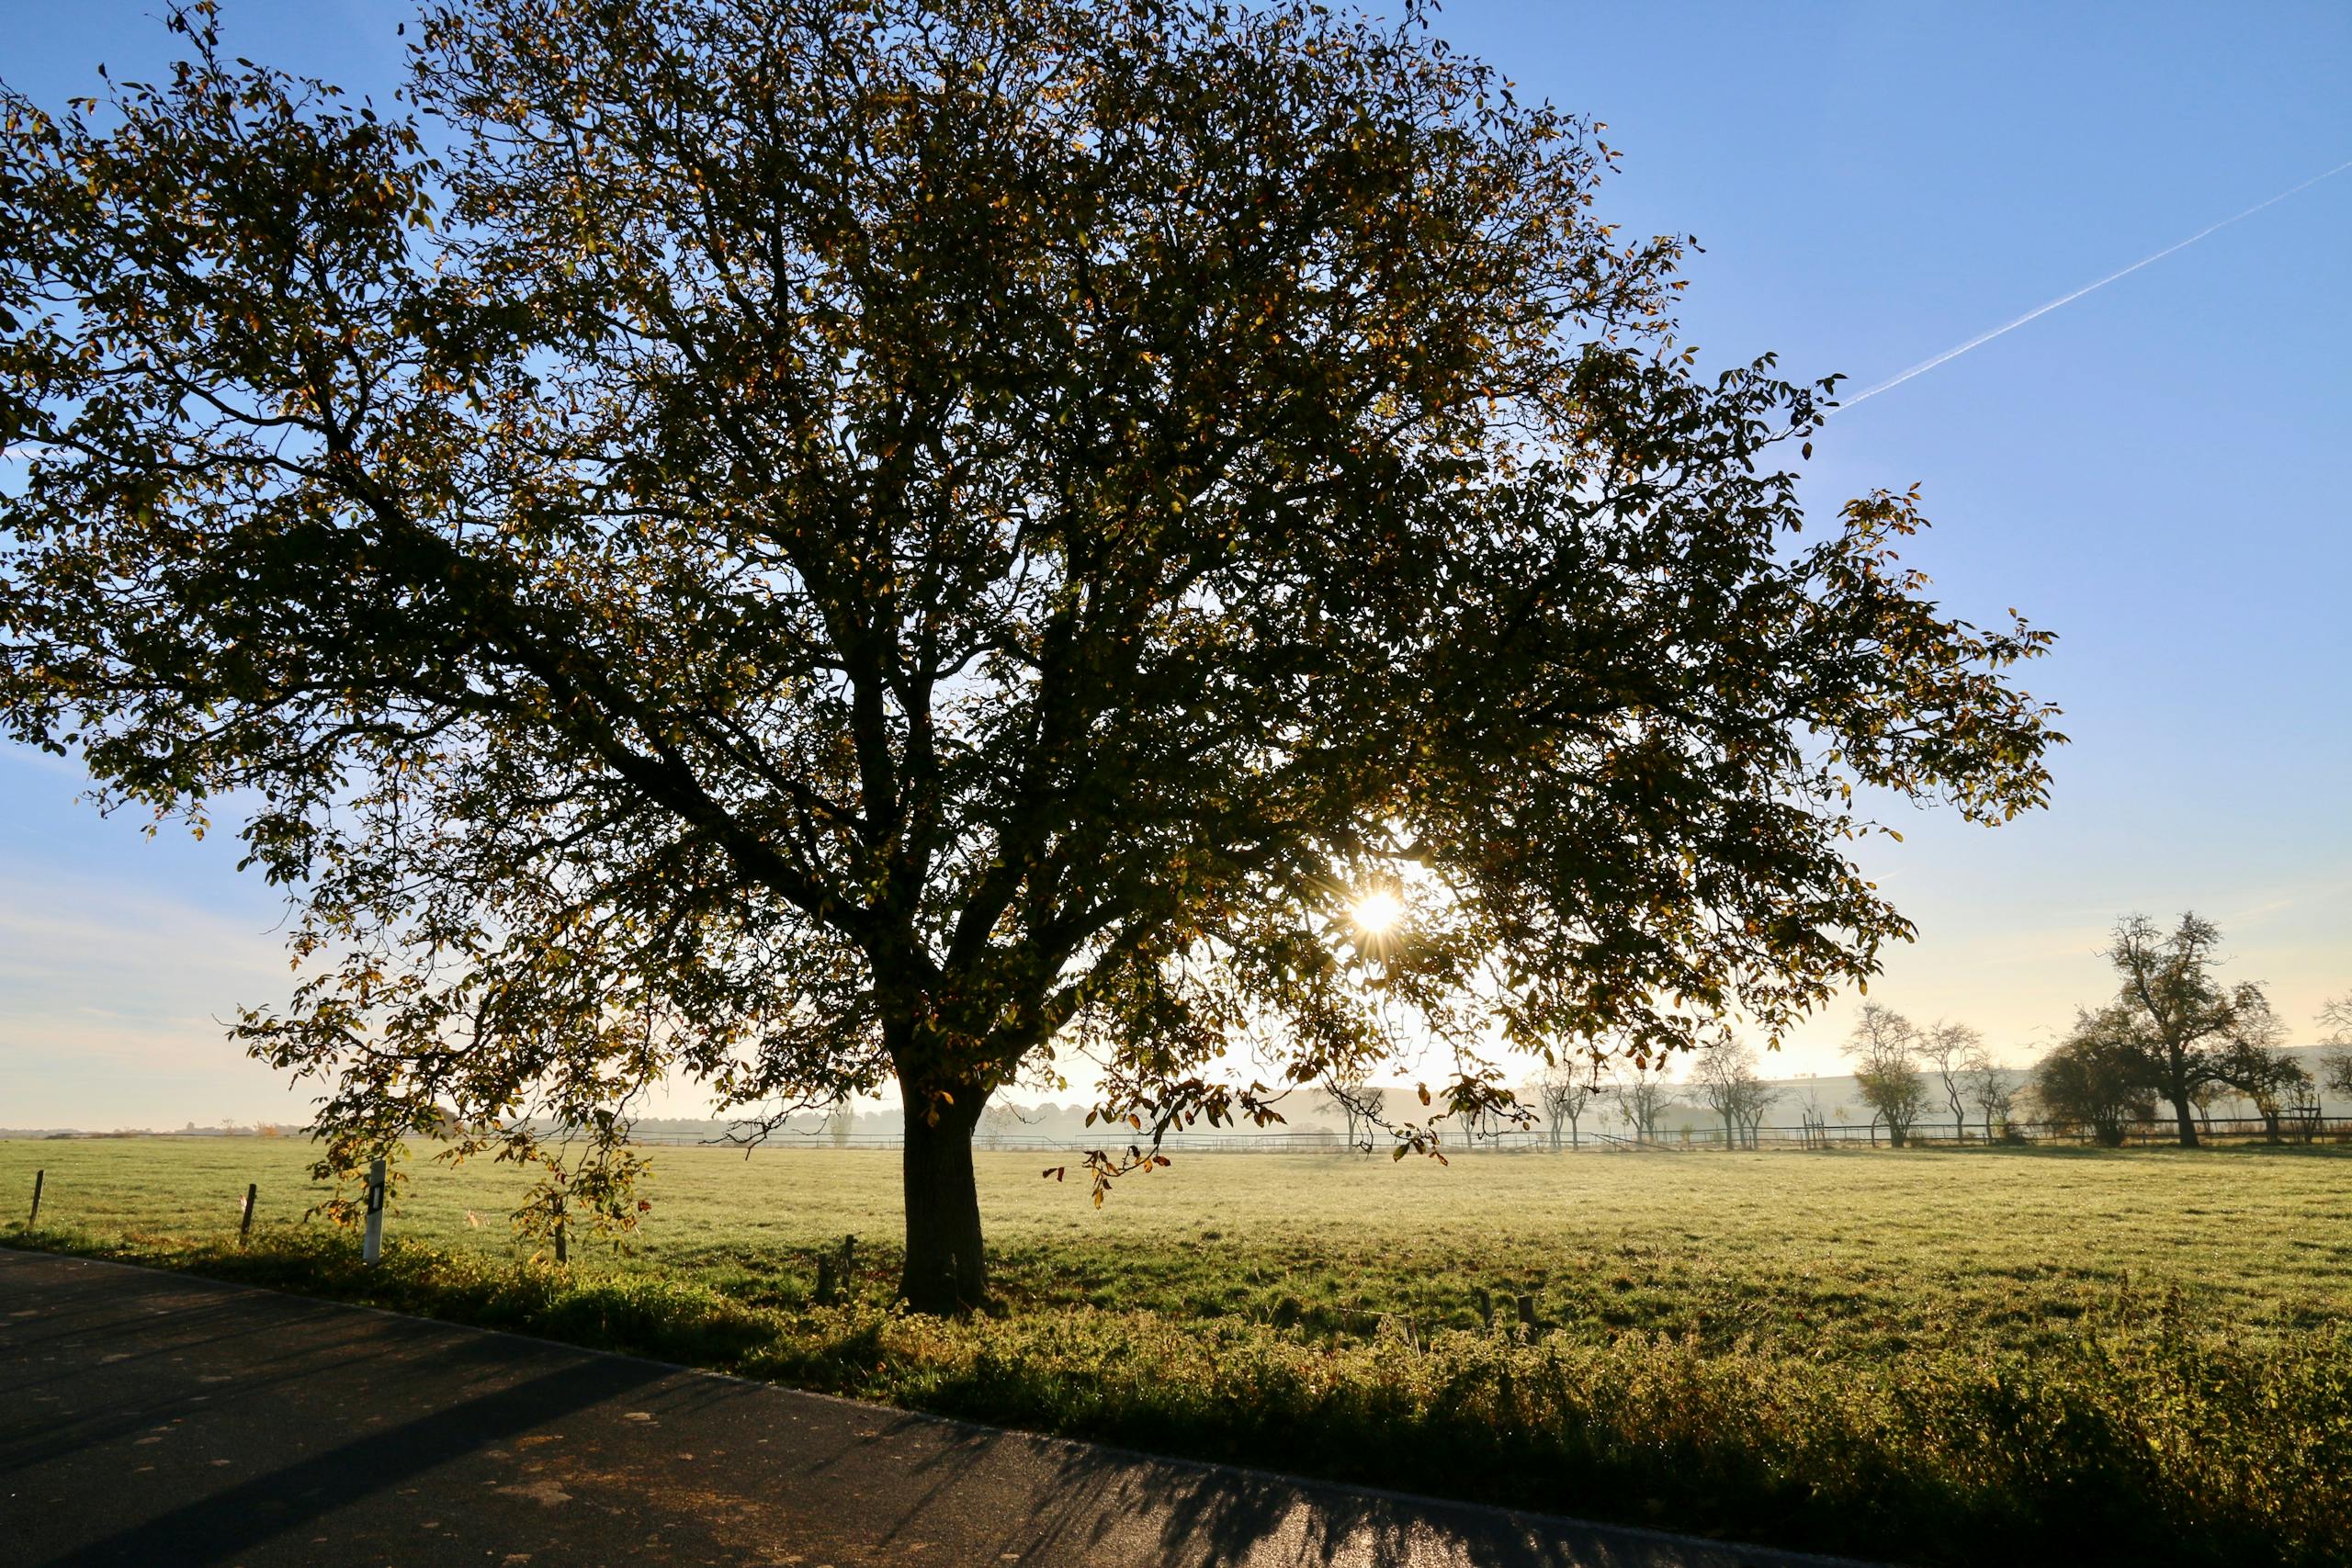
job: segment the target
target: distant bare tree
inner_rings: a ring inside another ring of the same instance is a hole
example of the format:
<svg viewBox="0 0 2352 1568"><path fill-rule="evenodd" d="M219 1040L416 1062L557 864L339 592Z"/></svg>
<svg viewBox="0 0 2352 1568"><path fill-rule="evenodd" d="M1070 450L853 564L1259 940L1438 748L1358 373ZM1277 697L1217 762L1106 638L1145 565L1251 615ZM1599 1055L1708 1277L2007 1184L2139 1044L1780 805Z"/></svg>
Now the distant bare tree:
<svg viewBox="0 0 2352 1568"><path fill-rule="evenodd" d="M1759 1146L1761 1126L1765 1116L1772 1106L1786 1097L1787 1089L1768 1084L1759 1079L1748 1087L1736 1113L1744 1134L1747 1145L1751 1148Z"/></svg>
<svg viewBox="0 0 2352 1568"><path fill-rule="evenodd" d="M1606 1087L1609 1095L1638 1142L1655 1141L1659 1119L1679 1101L1664 1080L1665 1065L1662 1058L1635 1057L1621 1060Z"/></svg>
<svg viewBox="0 0 2352 1568"><path fill-rule="evenodd" d="M1919 1032L1904 1015L1874 1003L1864 1003L1842 1052L1854 1065L1854 1074L1860 1097L1887 1126L1894 1146L1905 1147L1912 1129L1928 1105L1928 1089L1918 1068Z"/></svg>
<svg viewBox="0 0 2352 1568"><path fill-rule="evenodd" d="M2325 1003L2320 1010L2317 1022L2325 1032L2322 1043L2338 1048L2328 1052L2323 1056L2322 1077L2327 1089L2352 1099L2352 990L2342 997Z"/></svg>
<svg viewBox="0 0 2352 1568"><path fill-rule="evenodd" d="M1781 1091L1768 1087L1758 1075L1756 1052L1745 1043L1724 1038L1702 1048L1692 1067L1691 1080L1705 1103L1724 1120L1726 1149L1741 1143L1753 1147L1764 1112L1781 1097Z"/></svg>
<svg viewBox="0 0 2352 1568"><path fill-rule="evenodd" d="M1980 1113L1988 1143L1995 1139L1996 1126L2006 1129L2012 1119L2021 1075L1980 1051L1968 1065L1963 1077L1967 1100Z"/></svg>
<svg viewBox="0 0 2352 1568"><path fill-rule="evenodd" d="M1017 1104L1010 1100L999 1100L985 1108L978 1121L976 1129L978 1140L984 1147L1001 1148L1007 1140L1034 1120L1032 1116L1024 1114Z"/></svg>
<svg viewBox="0 0 2352 1568"><path fill-rule="evenodd" d="M1981 1032L1966 1023L1939 1020L1919 1034L1916 1049L1919 1060L1937 1073L1944 1097L1955 1120L1955 1140L1964 1142L1971 1068L1985 1058Z"/></svg>
<svg viewBox="0 0 2352 1568"><path fill-rule="evenodd" d="M1827 1119L1821 1102L1818 1087L1807 1087L1800 1112L1807 1145L1826 1147L1827 1144Z"/></svg>
<svg viewBox="0 0 2352 1568"><path fill-rule="evenodd" d="M1704 1103L1723 1120L1725 1148L1731 1148L1737 1139L1738 1113L1744 1087L1757 1080L1754 1051L1743 1043L1727 1039L1718 1039L1699 1050L1690 1077Z"/></svg>
<svg viewBox="0 0 2352 1568"><path fill-rule="evenodd" d="M2324 1125L2324 1106L2320 1086L2310 1072L2304 1071L2301 1078L2290 1088L2284 1113L2291 1122L2299 1140L2307 1145L2315 1142Z"/></svg>
<svg viewBox="0 0 2352 1568"><path fill-rule="evenodd" d="M1580 1145L1577 1128L1581 1116L1600 1090L1597 1068L1592 1063L1567 1060L1548 1065L1535 1086L1554 1152L1560 1150L1563 1125L1566 1128L1571 1145Z"/></svg>

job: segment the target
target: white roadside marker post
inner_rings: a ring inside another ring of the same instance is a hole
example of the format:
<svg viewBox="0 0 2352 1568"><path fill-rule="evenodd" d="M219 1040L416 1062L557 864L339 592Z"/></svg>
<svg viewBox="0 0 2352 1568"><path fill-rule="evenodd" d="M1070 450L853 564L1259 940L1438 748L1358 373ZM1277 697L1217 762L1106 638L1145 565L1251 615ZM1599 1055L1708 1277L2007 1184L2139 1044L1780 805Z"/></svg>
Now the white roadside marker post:
<svg viewBox="0 0 2352 1568"><path fill-rule="evenodd" d="M363 1252L363 1261L369 1266L377 1264L380 1256L385 1198L386 1161L379 1157L371 1161L367 1189Z"/></svg>

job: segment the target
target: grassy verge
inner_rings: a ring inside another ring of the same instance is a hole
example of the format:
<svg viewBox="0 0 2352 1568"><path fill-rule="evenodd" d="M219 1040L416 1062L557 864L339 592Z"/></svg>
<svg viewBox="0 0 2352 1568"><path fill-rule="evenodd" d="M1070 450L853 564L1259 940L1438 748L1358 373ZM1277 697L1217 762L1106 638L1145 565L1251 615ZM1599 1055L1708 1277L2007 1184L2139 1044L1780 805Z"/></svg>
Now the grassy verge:
<svg viewBox="0 0 2352 1568"><path fill-rule="evenodd" d="M1518 1334L1380 1317L1361 1333L1237 1314L1207 1319L1075 1304L952 1323L910 1318L870 1300L830 1308L656 1269L553 1265L396 1239L378 1269L362 1269L348 1237L301 1224L277 1227L253 1245L0 1226L7 1244L145 1262L693 1364L929 1411L1142 1448L1532 1507L1909 1562L2328 1563L2352 1556L2352 1336L2340 1322L2255 1342L2204 1323L2177 1289L2120 1296L2028 1352L1941 1347L1876 1358L1802 1354L1786 1344L1710 1346L1698 1333Z"/></svg>

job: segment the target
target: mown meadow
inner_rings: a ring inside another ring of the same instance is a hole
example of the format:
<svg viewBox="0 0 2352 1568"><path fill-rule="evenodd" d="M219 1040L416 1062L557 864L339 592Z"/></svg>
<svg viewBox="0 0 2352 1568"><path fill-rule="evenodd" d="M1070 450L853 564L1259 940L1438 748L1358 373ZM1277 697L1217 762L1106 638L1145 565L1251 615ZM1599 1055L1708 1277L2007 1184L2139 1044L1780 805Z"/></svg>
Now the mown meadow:
<svg viewBox="0 0 2352 1568"><path fill-rule="evenodd" d="M414 1163L390 1218L385 1264L363 1270L351 1235L300 1216L314 1201L300 1142L247 1139L0 1142L0 1240L156 1262L644 1353L946 1414L1386 1485L1901 1561L2342 1562L2352 1556L2352 1157L2334 1148L2107 1152L2048 1150L1466 1156L1447 1167L1345 1156L1194 1156L1123 1184L1098 1212L1080 1181L1040 1179L1046 1156L981 1155L997 1309L963 1322L910 1318L889 1306L899 1216L894 1154L814 1147L658 1150L650 1213L621 1247L576 1239L564 1268L507 1224L520 1182L510 1168ZM817 1258L858 1237L846 1298L817 1301ZM249 1180L262 1189L254 1238L239 1247L236 1209ZM36 1166L49 1172L40 1230L24 1225Z"/></svg>

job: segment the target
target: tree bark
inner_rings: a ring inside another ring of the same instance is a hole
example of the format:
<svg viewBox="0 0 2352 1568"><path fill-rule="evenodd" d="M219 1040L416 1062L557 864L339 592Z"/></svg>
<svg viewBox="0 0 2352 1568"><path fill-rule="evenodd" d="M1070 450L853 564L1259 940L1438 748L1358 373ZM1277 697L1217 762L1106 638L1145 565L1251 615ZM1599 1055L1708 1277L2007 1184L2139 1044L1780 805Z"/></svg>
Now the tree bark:
<svg viewBox="0 0 2352 1568"><path fill-rule="evenodd" d="M969 1088L955 1093L953 1104L932 1104L911 1092L906 1096L903 1176L906 1243L900 1293L912 1310L940 1315L957 1314L982 1306L987 1290L980 1216L972 1154L972 1135L984 1095Z"/></svg>
<svg viewBox="0 0 2352 1568"><path fill-rule="evenodd" d="M2178 1097L2168 1097L2176 1111L2179 1145L2185 1147L2198 1147L2199 1141L2191 1111L2191 1104L2186 1094Z"/></svg>

